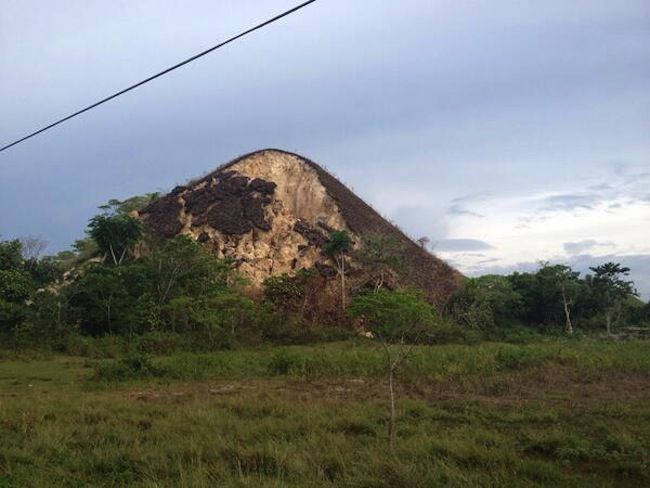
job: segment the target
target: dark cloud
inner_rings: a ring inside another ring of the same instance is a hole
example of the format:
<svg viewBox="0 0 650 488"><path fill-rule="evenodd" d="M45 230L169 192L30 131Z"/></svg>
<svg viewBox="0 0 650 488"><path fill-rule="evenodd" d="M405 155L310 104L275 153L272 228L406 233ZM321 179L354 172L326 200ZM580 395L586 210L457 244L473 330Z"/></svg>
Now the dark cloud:
<svg viewBox="0 0 650 488"><path fill-rule="evenodd" d="M592 209L594 205L601 201L602 197L596 194L564 194L562 195L556 195L544 198L541 203L542 203L542 211L568 211L581 208L582 209Z"/></svg>
<svg viewBox="0 0 650 488"><path fill-rule="evenodd" d="M593 185L588 187L589 190L598 191L604 191L613 189L613 188L610 184L604 183L599 184Z"/></svg>
<svg viewBox="0 0 650 488"><path fill-rule="evenodd" d="M596 247L616 247L612 242L599 242L593 239L587 239L582 241L572 242L565 242L563 246L566 252L571 256L578 255L590 250Z"/></svg>
<svg viewBox="0 0 650 488"><path fill-rule="evenodd" d="M447 214L451 216L470 216L478 218L484 218L485 216L479 213L470 210L459 204L453 204L447 209Z"/></svg>
<svg viewBox="0 0 650 488"><path fill-rule="evenodd" d="M470 201L474 201L478 200L487 196L488 195L484 192L477 192L469 194L460 196L461 197L456 197L451 200L451 204L456 204L465 203Z"/></svg>
<svg viewBox="0 0 650 488"><path fill-rule="evenodd" d="M474 251L494 249L490 244L484 241L476 239L444 239L437 242L435 248L436 251L447 252L453 252Z"/></svg>

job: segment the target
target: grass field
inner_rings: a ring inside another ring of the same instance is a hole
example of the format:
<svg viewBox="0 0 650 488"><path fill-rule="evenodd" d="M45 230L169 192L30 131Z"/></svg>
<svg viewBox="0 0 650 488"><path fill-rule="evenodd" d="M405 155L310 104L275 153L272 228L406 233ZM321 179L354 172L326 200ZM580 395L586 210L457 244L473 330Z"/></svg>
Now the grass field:
<svg viewBox="0 0 650 488"><path fill-rule="evenodd" d="M0 487L107 486L274 486L425 487L436 486L537 486L650 487L648 459L650 451L650 342L553 341L525 345L491 344L418 347L398 377L397 438L392 452L386 440L387 398L382 351L376 345L355 341L314 346L278 348L103 360L59 356L0 361Z"/></svg>

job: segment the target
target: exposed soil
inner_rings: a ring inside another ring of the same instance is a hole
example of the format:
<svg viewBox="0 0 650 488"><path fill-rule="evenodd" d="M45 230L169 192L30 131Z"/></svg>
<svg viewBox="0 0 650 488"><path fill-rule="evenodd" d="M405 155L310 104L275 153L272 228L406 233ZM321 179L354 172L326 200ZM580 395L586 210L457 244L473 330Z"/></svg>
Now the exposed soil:
<svg viewBox="0 0 650 488"><path fill-rule="evenodd" d="M481 403L522 406L532 402L560 406L579 407L582 403L591 405L613 403L622 395L628 400L646 401L650 399L647 387L647 374L618 376L611 374L597 380L579 379L567 370L568 378L547 382L541 381L541 375L531 375L516 373L491 377L463 378L463 381L419 381L415 383L398 377L395 386L397 394L402 398L419 399L434 403L444 402ZM176 402L184 398L216 397L237 394L245 391L254 394L287 394L297 398L309 397L334 401L360 401L388 396L386 378L370 378L340 377L308 380L288 378L273 378L260 380L222 381L208 381L185 383L162 387L149 387L136 391L128 391L121 394L140 401L167 402Z"/></svg>
<svg viewBox="0 0 650 488"><path fill-rule="evenodd" d="M261 153L270 152L286 154L297 158L315 170L320 180L327 192L337 203L343 215L345 222L351 231L361 236L380 235L392 236L401 244L401 256L408 267L403 274L409 284L414 285L426 291L430 298L439 303L443 301L461 285L463 278L462 274L415 243L399 229L385 219L377 212L338 180L316 163L297 154L277 149L265 149L241 156L219 168L217 172L227 170L241 161Z"/></svg>

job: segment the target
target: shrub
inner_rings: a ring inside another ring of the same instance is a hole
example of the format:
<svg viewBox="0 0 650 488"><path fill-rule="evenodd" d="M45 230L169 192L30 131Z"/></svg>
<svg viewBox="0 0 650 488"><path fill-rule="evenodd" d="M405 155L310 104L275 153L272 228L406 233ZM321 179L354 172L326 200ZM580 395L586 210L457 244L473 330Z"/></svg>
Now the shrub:
<svg viewBox="0 0 650 488"><path fill-rule="evenodd" d="M360 319L363 325L371 330L377 336L386 342L425 340L430 339L435 336L436 329L440 327L440 320L434 308L415 291L390 291L381 289L375 292L366 293L356 296L348 312L351 316Z"/></svg>
<svg viewBox="0 0 650 488"><path fill-rule="evenodd" d="M107 381L122 381L130 379L137 379L163 376L165 372L162 368L155 366L149 356L139 354L135 354L116 361L107 361L99 362L95 368L95 379Z"/></svg>

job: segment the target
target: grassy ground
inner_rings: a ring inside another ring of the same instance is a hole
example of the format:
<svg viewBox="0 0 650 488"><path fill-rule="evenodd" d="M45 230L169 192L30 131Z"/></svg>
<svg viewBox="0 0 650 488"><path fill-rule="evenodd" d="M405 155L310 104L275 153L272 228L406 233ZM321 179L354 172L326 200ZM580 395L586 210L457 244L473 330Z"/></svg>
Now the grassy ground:
<svg viewBox="0 0 650 488"><path fill-rule="evenodd" d="M435 346L418 348L399 377L397 438L392 452L386 442L387 400L382 351L371 344L351 342L305 347L280 348L96 361L71 356L0 362L0 486L108 486L297 486L403 487L420 486L605 486L635 487L650 486L648 459L650 444L650 344L641 342L619 343L555 341L529 345L485 344L470 346Z"/></svg>

